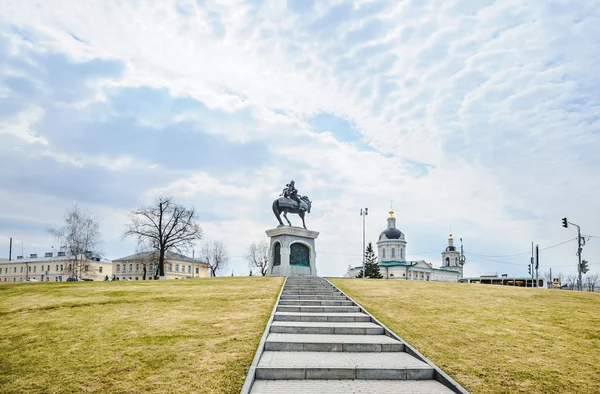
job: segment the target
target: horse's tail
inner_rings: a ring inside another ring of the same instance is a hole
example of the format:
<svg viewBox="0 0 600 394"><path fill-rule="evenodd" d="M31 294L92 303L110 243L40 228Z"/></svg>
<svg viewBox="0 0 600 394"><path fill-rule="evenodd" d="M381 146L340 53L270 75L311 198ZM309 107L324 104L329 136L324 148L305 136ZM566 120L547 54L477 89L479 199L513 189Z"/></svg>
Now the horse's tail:
<svg viewBox="0 0 600 394"><path fill-rule="evenodd" d="M278 200L274 200L272 205L272 209L275 215L278 216L279 216L280 213L278 205Z"/></svg>

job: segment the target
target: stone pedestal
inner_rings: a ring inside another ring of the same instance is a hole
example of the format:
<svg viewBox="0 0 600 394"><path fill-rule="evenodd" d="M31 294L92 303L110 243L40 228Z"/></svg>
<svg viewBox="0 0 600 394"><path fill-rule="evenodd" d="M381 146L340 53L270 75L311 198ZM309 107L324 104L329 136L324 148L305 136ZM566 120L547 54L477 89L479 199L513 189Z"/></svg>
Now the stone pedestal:
<svg viewBox="0 0 600 394"><path fill-rule="evenodd" d="M305 228L286 226L281 226L273 229L266 230L266 234L270 237L269 264L267 272L267 276L317 276L316 263L315 240L318 236L319 232L303 229Z"/></svg>

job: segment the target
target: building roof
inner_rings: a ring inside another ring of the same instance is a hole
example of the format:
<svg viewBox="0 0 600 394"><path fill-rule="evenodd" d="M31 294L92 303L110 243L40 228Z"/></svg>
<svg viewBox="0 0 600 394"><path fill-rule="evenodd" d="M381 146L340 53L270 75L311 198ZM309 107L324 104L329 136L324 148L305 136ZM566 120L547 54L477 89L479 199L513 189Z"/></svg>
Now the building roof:
<svg viewBox="0 0 600 394"><path fill-rule="evenodd" d="M388 228L381 232L381 233L379 237L379 240L392 239L403 239L404 237L403 233L398 229L396 228Z"/></svg>
<svg viewBox="0 0 600 394"><path fill-rule="evenodd" d="M377 264L384 267L397 266L411 266L416 264L417 262L397 261L383 261Z"/></svg>
<svg viewBox="0 0 600 394"><path fill-rule="evenodd" d="M433 270L440 271L450 272L453 273L459 274L461 273L455 270L451 270L440 268L433 268Z"/></svg>
<svg viewBox="0 0 600 394"><path fill-rule="evenodd" d="M481 276L477 277L464 277L460 279L477 280L532 280L531 276L507 276L503 277L497 276ZM545 280L545 278L533 278L533 280Z"/></svg>
<svg viewBox="0 0 600 394"><path fill-rule="evenodd" d="M0 259L0 263L5 264L15 264L28 263L35 264L33 263L62 262L72 260L72 256L58 256L54 255L51 257L39 257L15 259L14 258L10 261ZM97 257L93 256L92 258L86 258L86 260L102 264L113 264L110 260ZM81 254L80 258L85 256Z"/></svg>
<svg viewBox="0 0 600 394"><path fill-rule="evenodd" d="M188 262L198 264L208 265L206 262L183 255L175 252L167 251L165 254L165 259L167 260ZM152 256L156 254L156 252L150 251L146 251L127 256L113 260L113 262L132 261L152 258Z"/></svg>

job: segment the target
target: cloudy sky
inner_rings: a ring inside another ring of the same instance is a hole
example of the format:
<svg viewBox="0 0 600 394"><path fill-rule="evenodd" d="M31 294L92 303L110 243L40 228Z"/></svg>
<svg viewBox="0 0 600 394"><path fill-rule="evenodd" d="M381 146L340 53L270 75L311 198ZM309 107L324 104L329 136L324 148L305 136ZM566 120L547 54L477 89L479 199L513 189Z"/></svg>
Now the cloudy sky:
<svg viewBox="0 0 600 394"><path fill-rule="evenodd" d="M294 179L299 192L314 201L306 226L321 233L317 241L317 264L320 275L342 275L348 266L361 263L362 223L360 208L369 207L366 223L367 241L375 241L385 225L391 199L400 229L406 234L408 259L424 259L439 267L450 227L464 241L467 257L466 276L491 272L526 275L532 240L543 248L574 238L577 230L560 226L562 216L582 226L582 233L600 237L600 3L596 0L569 1L457 0L431 1L241 1L237 0L83 1L0 0L0 240L0 256L8 256L8 239L13 236L18 255L23 244L25 254L49 251L54 242L45 229L59 225L66 210L75 202L101 219L106 257L119 258L135 251L134 240L120 240L129 211L163 194L197 210L207 239L224 241L232 257L227 274L248 275L243 253L250 243L266 238L265 230L278 225L270 205L288 181ZM541 251L542 269L576 273L575 241ZM590 238L584 252L594 271L600 270L600 238ZM295 225L301 224L297 215L289 215Z"/></svg>

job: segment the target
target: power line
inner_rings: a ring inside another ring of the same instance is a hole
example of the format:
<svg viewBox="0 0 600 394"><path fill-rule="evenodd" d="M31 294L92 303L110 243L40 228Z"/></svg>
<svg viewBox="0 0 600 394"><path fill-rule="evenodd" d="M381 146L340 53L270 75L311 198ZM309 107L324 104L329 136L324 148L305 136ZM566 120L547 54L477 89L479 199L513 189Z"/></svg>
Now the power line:
<svg viewBox="0 0 600 394"><path fill-rule="evenodd" d="M575 237L570 239L559 243L548 247L542 248L539 250L547 250L561 245L566 243L571 242L577 239L577 237Z"/></svg>
<svg viewBox="0 0 600 394"><path fill-rule="evenodd" d="M520 253L508 255L488 255L480 254L472 252L469 252L471 255L483 258L503 258L516 257L526 255L530 255L532 251ZM542 250L547 250L561 245L566 243L571 242L577 239L577 237L575 237L547 247L541 248L539 249Z"/></svg>
<svg viewBox="0 0 600 394"><path fill-rule="evenodd" d="M316 253L321 253L335 255L347 256L356 257L362 257L362 255L354 254L348 254L332 252L317 250ZM441 251L437 250L433 251L421 252L411 252L411 255L427 254L436 253L442 253Z"/></svg>
<svg viewBox="0 0 600 394"><path fill-rule="evenodd" d="M514 265L523 267L529 265L529 262L528 264L518 263L514 263L497 260L490 259L481 257L486 260L503 264ZM578 264L574 263L573 264L565 265L560 265L548 266L544 265L545 268L554 268L565 267L569 267L578 266L576 265ZM600 265L600 263L587 263L590 265Z"/></svg>
<svg viewBox="0 0 600 394"><path fill-rule="evenodd" d="M503 264L513 265L520 266L525 266L529 264L518 263L514 263L508 262L492 259L486 257L480 256L478 256L474 254L465 252L464 254L468 256L470 256L469 255L478 257L483 259L486 260Z"/></svg>

